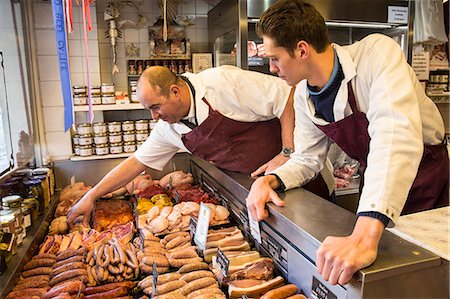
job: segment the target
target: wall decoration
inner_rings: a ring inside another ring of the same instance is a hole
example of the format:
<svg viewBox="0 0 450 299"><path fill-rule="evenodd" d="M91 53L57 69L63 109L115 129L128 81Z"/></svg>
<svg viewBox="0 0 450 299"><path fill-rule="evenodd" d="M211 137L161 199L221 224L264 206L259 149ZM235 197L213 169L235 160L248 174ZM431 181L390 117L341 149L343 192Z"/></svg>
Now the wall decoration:
<svg viewBox="0 0 450 299"><path fill-rule="evenodd" d="M140 55L140 48L135 45L134 43L128 43L130 44L126 44L125 49L125 53L126 57L139 57Z"/></svg>
<svg viewBox="0 0 450 299"><path fill-rule="evenodd" d="M192 67L193 73L197 73L212 67L212 53L193 53L192 56Z"/></svg>

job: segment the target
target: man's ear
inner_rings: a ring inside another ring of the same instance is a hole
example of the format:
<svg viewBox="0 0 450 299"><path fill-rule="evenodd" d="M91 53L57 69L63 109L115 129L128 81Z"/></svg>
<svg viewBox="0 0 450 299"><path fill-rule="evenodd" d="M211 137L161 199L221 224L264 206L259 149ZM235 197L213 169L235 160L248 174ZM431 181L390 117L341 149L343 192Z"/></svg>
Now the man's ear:
<svg viewBox="0 0 450 299"><path fill-rule="evenodd" d="M175 84L174 84L170 86L170 92L171 92L176 96L180 96L180 88Z"/></svg>
<svg viewBox="0 0 450 299"><path fill-rule="evenodd" d="M297 57L304 59L308 57L310 49L310 44L303 40L301 40L297 42L297 43L295 51Z"/></svg>

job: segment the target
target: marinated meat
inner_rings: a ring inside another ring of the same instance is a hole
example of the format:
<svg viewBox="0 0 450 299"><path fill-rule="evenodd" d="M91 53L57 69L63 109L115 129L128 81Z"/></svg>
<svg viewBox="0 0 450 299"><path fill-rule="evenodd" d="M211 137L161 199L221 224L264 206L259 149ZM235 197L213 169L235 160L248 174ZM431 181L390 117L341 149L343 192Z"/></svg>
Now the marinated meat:
<svg viewBox="0 0 450 299"><path fill-rule="evenodd" d="M111 228L115 225L121 224L125 224L129 222L133 222L133 217L131 207L127 201L115 199L110 200L101 200L97 202L94 213L93 218L93 225L94 229L100 232L107 230Z"/></svg>

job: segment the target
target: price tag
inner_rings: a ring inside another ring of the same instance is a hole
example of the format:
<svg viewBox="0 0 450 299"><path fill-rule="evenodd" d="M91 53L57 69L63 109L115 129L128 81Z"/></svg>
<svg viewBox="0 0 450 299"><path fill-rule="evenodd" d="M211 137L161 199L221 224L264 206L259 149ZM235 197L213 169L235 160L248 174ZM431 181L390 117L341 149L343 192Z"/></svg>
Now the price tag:
<svg viewBox="0 0 450 299"><path fill-rule="evenodd" d="M154 297L156 293L156 289L158 276L157 267L156 263L153 263L152 270L152 281L153 285L152 286L152 297Z"/></svg>
<svg viewBox="0 0 450 299"><path fill-rule="evenodd" d="M240 298L244 299L248 299L248 296L246 294L242 294L242 297Z"/></svg>
<svg viewBox="0 0 450 299"><path fill-rule="evenodd" d="M228 272L229 266L229 260L220 248L217 251L217 255L216 262L218 266L224 277L226 277Z"/></svg>
<svg viewBox="0 0 450 299"><path fill-rule="evenodd" d="M210 216L210 209L203 203L200 204L200 209L196 228L194 237L194 241L197 246L199 250L205 250L206 248L206 243L209 226Z"/></svg>
<svg viewBox="0 0 450 299"><path fill-rule="evenodd" d="M311 291L311 297L314 299L337 299L337 296L333 293L315 277L313 276L312 286Z"/></svg>
<svg viewBox="0 0 450 299"><path fill-rule="evenodd" d="M248 210L249 227L251 235L252 235L256 242L257 242L260 244L262 243L261 238L259 222L253 219L249 211Z"/></svg>
<svg viewBox="0 0 450 299"><path fill-rule="evenodd" d="M190 229L190 236L192 241L194 241L194 237L196 230L197 223L197 219L193 216L191 214L190 219L190 225L189 223Z"/></svg>

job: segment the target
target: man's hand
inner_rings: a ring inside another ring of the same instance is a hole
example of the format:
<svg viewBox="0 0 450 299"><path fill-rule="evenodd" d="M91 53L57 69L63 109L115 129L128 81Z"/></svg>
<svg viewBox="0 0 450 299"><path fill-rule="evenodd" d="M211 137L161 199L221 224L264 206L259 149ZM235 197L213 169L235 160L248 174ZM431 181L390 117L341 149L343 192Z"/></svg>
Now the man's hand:
<svg viewBox="0 0 450 299"><path fill-rule="evenodd" d="M89 227L90 216L92 212L96 198L91 196L90 197L90 192L88 192L70 209L68 214L67 215L67 223L71 226L72 226L74 221L80 216L83 216L83 224L85 227Z"/></svg>
<svg viewBox="0 0 450 299"><path fill-rule="evenodd" d="M322 244L316 252L316 264L318 271L326 281L333 285L337 283L342 285L348 283L355 272L372 264L375 260L377 256L378 246L379 241L384 230L384 226L382 222L375 218L363 217L359 217L352 234L346 237L336 237L330 236L326 237Z"/></svg>
<svg viewBox="0 0 450 299"><path fill-rule="evenodd" d="M284 201L280 199L276 192L272 189L278 188L278 182L274 175L269 175L256 179L252 185L248 196L246 200L247 208L251 215L254 220L260 221L268 217L268 212L265 208L265 204L269 202L273 202L276 206L284 206Z"/></svg>
<svg viewBox="0 0 450 299"><path fill-rule="evenodd" d="M262 173L267 174L278 168L289 160L289 157L286 157L280 153L273 158L268 162L259 167L258 169L251 173L251 177L256 177Z"/></svg>

